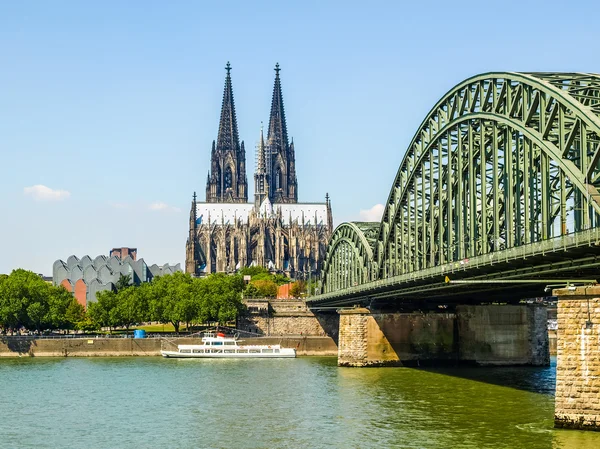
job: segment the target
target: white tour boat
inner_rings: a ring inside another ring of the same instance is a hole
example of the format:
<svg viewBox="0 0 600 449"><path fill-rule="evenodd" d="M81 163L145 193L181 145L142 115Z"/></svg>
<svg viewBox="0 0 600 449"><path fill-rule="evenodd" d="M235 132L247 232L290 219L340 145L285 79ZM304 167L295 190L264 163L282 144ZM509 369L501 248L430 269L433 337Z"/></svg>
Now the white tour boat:
<svg viewBox="0 0 600 449"><path fill-rule="evenodd" d="M198 345L178 345L176 350L161 350L162 356L168 358L292 358L296 357L296 350L292 348L283 348L279 345L239 345L236 338L229 338L221 333L206 333L202 339L202 344Z"/></svg>

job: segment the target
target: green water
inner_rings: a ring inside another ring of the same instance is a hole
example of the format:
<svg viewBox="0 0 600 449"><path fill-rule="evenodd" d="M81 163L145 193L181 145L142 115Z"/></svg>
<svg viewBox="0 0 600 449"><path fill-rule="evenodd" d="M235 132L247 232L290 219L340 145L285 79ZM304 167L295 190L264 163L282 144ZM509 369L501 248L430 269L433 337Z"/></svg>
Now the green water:
<svg viewBox="0 0 600 449"><path fill-rule="evenodd" d="M429 370L402 368L380 368L364 369L338 368L334 358L307 358L272 360L178 360L155 358L0 359L0 448L367 448L408 447L416 448L600 448L600 433L553 430L554 368L484 368Z"/></svg>

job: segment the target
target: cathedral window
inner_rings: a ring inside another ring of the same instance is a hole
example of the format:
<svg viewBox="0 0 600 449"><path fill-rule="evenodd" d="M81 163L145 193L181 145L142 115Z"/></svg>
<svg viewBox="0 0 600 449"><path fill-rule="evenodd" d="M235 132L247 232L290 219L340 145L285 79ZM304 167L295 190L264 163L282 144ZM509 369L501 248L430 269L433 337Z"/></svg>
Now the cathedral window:
<svg viewBox="0 0 600 449"><path fill-rule="evenodd" d="M224 182L224 189L227 190L227 189L232 187L232 172L230 167L228 166L225 171Z"/></svg>
<svg viewBox="0 0 600 449"><path fill-rule="evenodd" d="M282 178L282 172L280 168L277 168L276 172L275 181L276 182L275 189L278 190L282 188L283 181Z"/></svg>

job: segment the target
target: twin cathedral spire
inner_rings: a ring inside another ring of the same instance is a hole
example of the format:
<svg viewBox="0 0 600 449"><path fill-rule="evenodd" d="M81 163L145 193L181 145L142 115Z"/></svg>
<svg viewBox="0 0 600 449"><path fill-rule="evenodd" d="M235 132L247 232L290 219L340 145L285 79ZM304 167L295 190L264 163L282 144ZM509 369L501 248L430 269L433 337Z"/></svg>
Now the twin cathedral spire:
<svg viewBox="0 0 600 449"><path fill-rule="evenodd" d="M267 198L273 203L297 203L297 184L295 168L295 157L293 140L288 142L287 130L281 85L279 64L276 64L276 71L267 137L265 142L262 126L257 151L255 179L255 203L257 207ZM248 203L248 189L246 171L244 141L240 143L239 139L231 78L231 66L228 61L226 68L226 76L217 141L212 143L211 164L207 179L206 196L206 203Z"/></svg>

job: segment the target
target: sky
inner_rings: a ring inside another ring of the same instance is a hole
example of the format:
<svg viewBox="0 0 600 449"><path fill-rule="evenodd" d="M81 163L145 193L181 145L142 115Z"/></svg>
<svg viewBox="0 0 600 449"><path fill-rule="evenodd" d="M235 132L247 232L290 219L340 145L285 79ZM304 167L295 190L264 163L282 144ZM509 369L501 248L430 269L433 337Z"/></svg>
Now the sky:
<svg viewBox="0 0 600 449"><path fill-rule="evenodd" d="M268 123L275 63L279 61L288 131L295 144L299 202L322 201L330 193L335 224L355 220L378 220L405 151L418 127L433 105L452 87L470 76L491 71L575 71L600 73L600 29L597 25L600 2L581 0L566 13L564 1L441 2L265 1L109 1L57 1L0 2L0 274L20 267L50 276L54 260L108 253L112 247L133 246L149 264L184 263L191 196L195 190L204 201L211 145L217 135L226 61L230 61L239 133L246 145L249 198L253 198L254 153L262 121Z"/></svg>

